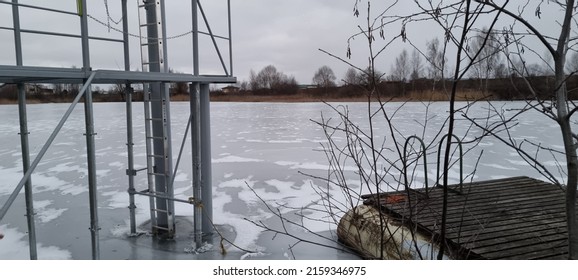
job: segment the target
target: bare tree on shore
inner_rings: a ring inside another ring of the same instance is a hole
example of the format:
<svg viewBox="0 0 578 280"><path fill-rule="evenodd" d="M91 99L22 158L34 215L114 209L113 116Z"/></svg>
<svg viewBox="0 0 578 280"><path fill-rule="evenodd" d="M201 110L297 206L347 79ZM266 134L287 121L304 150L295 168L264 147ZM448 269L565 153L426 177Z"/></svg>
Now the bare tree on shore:
<svg viewBox="0 0 578 280"><path fill-rule="evenodd" d="M408 56L408 52L405 48L395 59L393 66L391 68L391 79L394 81L398 81L405 82L407 79L410 73L411 68L410 65L410 60Z"/></svg>
<svg viewBox="0 0 578 280"><path fill-rule="evenodd" d="M335 87L336 85L335 81L336 77L333 71L330 67L326 66L321 66L315 73L312 80L313 84L317 85L318 87L325 88Z"/></svg>
<svg viewBox="0 0 578 280"><path fill-rule="evenodd" d="M422 58L420 54L415 48L412 52L411 58L409 63L411 67L410 80L414 81L422 77L423 77L423 72L424 68Z"/></svg>

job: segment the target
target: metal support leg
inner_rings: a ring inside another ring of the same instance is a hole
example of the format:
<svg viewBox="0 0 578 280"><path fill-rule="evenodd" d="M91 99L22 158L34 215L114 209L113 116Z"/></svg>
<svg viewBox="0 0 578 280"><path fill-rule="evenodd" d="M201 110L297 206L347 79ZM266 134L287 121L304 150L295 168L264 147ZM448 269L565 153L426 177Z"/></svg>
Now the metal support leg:
<svg viewBox="0 0 578 280"><path fill-rule="evenodd" d="M127 131L127 143L128 165L127 173L129 181L128 194L129 192L129 203L130 227L130 234L135 236L136 232L136 217L135 210L136 208L134 196L135 191L134 182L134 177L136 176L136 172L134 168L134 153L133 132L132 93L132 87L131 89L127 83L125 90L126 96L126 109Z"/></svg>
<svg viewBox="0 0 578 280"><path fill-rule="evenodd" d="M96 172L96 166L95 143L94 138L95 134L94 129L94 119L93 110L92 93L89 85L85 97L85 116L86 136L87 158L88 179L89 197L90 219L91 242L92 248L92 258L96 260L100 259L99 244L99 232L98 214Z"/></svg>
<svg viewBox="0 0 578 280"><path fill-rule="evenodd" d="M30 157L29 150L27 121L26 104L26 98L23 84L18 84L18 96L20 127L21 147L22 151L23 171L25 175L30 167ZM26 216L27 220L29 241L30 260L37 260L37 252L35 228L33 200L32 185L31 180L28 180L25 185Z"/></svg>
<svg viewBox="0 0 578 280"><path fill-rule="evenodd" d="M201 125L200 129L201 141L201 195L203 203L203 209L204 213L202 217L202 228L203 234L213 234L213 229L212 216L213 212L212 205L212 174L211 151L211 140L210 117L210 105L209 84L200 84L200 105Z"/></svg>
<svg viewBox="0 0 578 280"><path fill-rule="evenodd" d="M28 136L26 105L26 98L24 84L17 84L18 96L20 131L23 169L23 173L26 174L30 168L30 160ZM26 213L29 238L29 251L31 260L36 260L37 258L36 236L35 231L34 213L32 189L32 184L30 179L26 181L25 188ZM14 31L14 36L16 56L16 61L18 66L23 66L22 53L21 33L20 24L18 0L12 0L13 5L12 6Z"/></svg>
<svg viewBox="0 0 578 280"><path fill-rule="evenodd" d="M98 223L96 168L95 141L94 140L94 122L93 105L91 85L90 81L84 80L86 90L84 106L85 112L85 117L87 157L88 181L89 195L90 221L92 256L95 260L100 259L99 242L99 236L98 232L100 229ZM81 34L83 69L88 73L90 69L89 40L87 9L87 0L82 0L82 11L80 19L81 27Z"/></svg>
<svg viewBox="0 0 578 280"><path fill-rule="evenodd" d="M193 171L193 196L195 200L194 213L194 235L197 248L202 246L202 217L203 213L202 200L202 193L201 189L202 181L201 156L201 123L200 100L200 89L198 83L193 83L190 87L190 109L192 117L192 130L191 128Z"/></svg>
<svg viewBox="0 0 578 280"><path fill-rule="evenodd" d="M129 178L129 185L128 189L129 197L130 233L132 235L136 235L136 217L135 211L136 207L134 197L135 190L134 183L134 176L136 176L136 172L134 169L134 154L133 147L134 149L133 136L133 125L132 98L133 90L128 82L125 86L125 91L127 123L127 143L128 165L127 174ZM130 57L129 46L128 21L127 0L121 0L123 23L123 50L125 71L130 71Z"/></svg>

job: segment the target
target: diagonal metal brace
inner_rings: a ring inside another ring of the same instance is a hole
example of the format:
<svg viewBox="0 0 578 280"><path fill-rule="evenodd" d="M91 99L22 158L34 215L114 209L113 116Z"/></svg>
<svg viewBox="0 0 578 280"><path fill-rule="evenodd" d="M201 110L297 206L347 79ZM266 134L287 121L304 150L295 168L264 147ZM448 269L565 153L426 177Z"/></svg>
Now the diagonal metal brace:
<svg viewBox="0 0 578 280"><path fill-rule="evenodd" d="M31 164L29 169L24 175L6 202L0 210L0 221L2 220L26 183L30 178L35 169L51 145L63 126L86 91L94 78L97 72L92 72L91 74L73 101L52 133L38 154L35 159Z"/></svg>

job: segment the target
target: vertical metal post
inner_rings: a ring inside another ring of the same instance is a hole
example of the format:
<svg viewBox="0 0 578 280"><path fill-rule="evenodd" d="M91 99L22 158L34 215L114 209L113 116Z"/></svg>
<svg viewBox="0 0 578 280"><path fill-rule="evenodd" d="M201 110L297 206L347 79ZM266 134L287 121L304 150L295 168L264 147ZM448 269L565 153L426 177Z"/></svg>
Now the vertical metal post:
<svg viewBox="0 0 578 280"><path fill-rule="evenodd" d="M26 104L26 96L24 84L18 82L17 86L18 94L18 104L20 128L21 147L22 153L23 173L26 174L30 167L30 160L28 134ZM31 260L36 260L37 258L36 233L35 228L33 200L32 186L31 179L28 179L25 185L25 191L26 213L28 230L29 244L29 252ZM19 11L18 0L13 0L12 10L13 14L14 34L15 41L16 61L18 66L23 66L20 26Z"/></svg>
<svg viewBox="0 0 578 280"><path fill-rule="evenodd" d="M190 90L190 110L192 118L191 141L192 145L193 187L193 196L195 200L194 213L194 233L196 245L198 247L202 246L202 219L203 221L202 194L201 187L202 183L201 154L201 134L200 89L200 83L192 83ZM192 25L193 31L192 35L193 66L193 76L199 76L199 59L198 14L198 0L192 0Z"/></svg>
<svg viewBox="0 0 578 280"><path fill-rule="evenodd" d="M165 0L159 0L160 2L160 15L156 15L161 17L160 19L162 23L162 29L160 30L161 34L161 41L160 43L163 56L162 58L164 61L164 67L161 72L169 73L168 54L167 38L166 25ZM168 89L168 84L166 84L166 85Z"/></svg>
<svg viewBox="0 0 578 280"><path fill-rule="evenodd" d="M81 26L81 38L82 54L82 58L84 71L90 71L90 59L88 31L88 27L87 6L87 0L81 0L81 12L80 16Z"/></svg>
<svg viewBox="0 0 578 280"><path fill-rule="evenodd" d="M127 145L128 165L127 172L129 184L128 188L129 200L129 206L130 232L131 236L136 234L136 215L135 210L136 208L134 194L135 194L134 177L136 174L134 167L134 159L133 126L132 97L133 92L130 83L126 83L125 88L126 111L127 131ZM128 27L128 23L127 0L121 0L122 10L123 32L124 62L125 71L130 71L130 60Z"/></svg>
<svg viewBox="0 0 578 280"><path fill-rule="evenodd" d="M17 85L18 93L19 119L20 119L20 131L22 155L23 172L26 173L30 166L30 158L29 151L27 119L26 106L26 97L24 84L20 83ZM34 217L35 215L33 203L33 192L31 178L25 183L25 192L26 212L29 240L29 251L31 260L36 260L37 258L36 234Z"/></svg>
<svg viewBox="0 0 578 280"><path fill-rule="evenodd" d="M192 28L193 34L192 32L193 48L193 75L198 77L199 73L199 54L198 21L198 0L192 0Z"/></svg>
<svg viewBox="0 0 578 280"><path fill-rule="evenodd" d="M200 116L201 124L200 128L201 148L201 199L202 197L204 215L202 217L202 234L213 234L213 226L212 222L213 218L212 195L212 174L211 151L211 139L210 116L210 99L209 84L200 84Z"/></svg>
<svg viewBox="0 0 578 280"><path fill-rule="evenodd" d="M97 197L96 166L94 120L92 93L90 85L88 85L85 94L84 108L85 112L85 117L87 157L88 180L89 196L91 241L92 249L92 258L96 260L100 259L99 242L99 237L98 210ZM82 57L83 63L83 70L87 73L91 72L90 63L89 40L88 35L87 2L86 0L82 0L82 11L80 20L81 24ZM86 79L84 82L87 83Z"/></svg>
<svg viewBox="0 0 578 280"><path fill-rule="evenodd" d="M202 246L202 224L203 209L202 204L203 200L201 188L202 182L201 155L202 157L201 146L201 117L200 102L201 104L200 95L200 87L199 83L193 83L190 87L190 109L192 116L192 126L191 133L193 170L193 196L195 200L194 209L194 235L197 248Z"/></svg>
<svg viewBox="0 0 578 280"><path fill-rule="evenodd" d="M167 152L165 164L168 175L165 184L166 184L167 194L170 198L174 198L173 177L172 142L171 120L170 107L170 98L169 83L163 83L161 89L161 94L166 101L164 111L165 109L166 124L165 128L167 140L165 144ZM163 67L160 72L169 73L168 52L166 24L165 0L160 0L160 13L162 26L161 33L161 44ZM171 217L175 217L174 204L174 200L167 200L167 207ZM174 227L174 218L168 222L173 223L173 229Z"/></svg>
<svg viewBox="0 0 578 280"><path fill-rule="evenodd" d="M133 122L132 115L133 117L132 106L132 88L130 88L130 84L127 84L125 89L126 99L126 110L127 132L127 146L128 164L127 173L129 181L128 191L129 197L129 202L130 230L130 234L132 235L136 234L136 215L135 210L136 208L134 195L135 193L134 177L136 176L136 172L134 168L134 157L133 126Z"/></svg>
<svg viewBox="0 0 578 280"><path fill-rule="evenodd" d="M154 141L153 150L155 155L164 155L163 158L155 157L154 164L157 174L164 174L162 175L155 175L155 192L172 197L174 192L170 184L172 176L171 134L170 129L170 121L168 85L160 82L150 83L151 115L153 119L159 119L164 120L164 124L157 121L152 123L152 135L157 139L165 139L160 141ZM147 30L149 58L149 72L163 72L167 66L165 62L166 55L160 51L165 49L166 39L158 40L162 35L162 30L159 30L159 24L164 25L165 20L162 16L162 8L165 2L161 0L160 14L156 8L147 8L146 15L148 25ZM174 201L160 198L156 198L156 208L159 212L156 216L156 223L159 228L174 228L174 222L171 218L174 214ZM173 233L169 231L166 236L171 238ZM161 64L166 66L161 70ZM156 232L162 233L161 229Z"/></svg>
<svg viewBox="0 0 578 280"><path fill-rule="evenodd" d="M231 7L230 0L227 1L228 7L228 24L229 36L228 34L229 42L229 52L230 68L229 72L231 77L233 76L233 51L232 32L232 26L231 11Z"/></svg>
<svg viewBox="0 0 578 280"><path fill-rule="evenodd" d="M123 32L123 47L124 61L124 65L125 71L130 71L130 61L129 40L128 20L127 1L128 0L122 0L121 4L122 6L122 10Z"/></svg>
<svg viewBox="0 0 578 280"><path fill-rule="evenodd" d="M148 62L149 72L160 72L160 60L158 48L158 39L159 35L157 21L156 6L151 5L146 8L147 35L148 39ZM151 104L151 110L152 118L163 118L162 114L160 90L161 86L159 82L149 83ZM156 214L156 225L168 228L168 216L164 212ZM155 175L155 191L161 193L165 194L165 188L162 176ZM155 172L160 173L164 170L164 161L161 159L153 158L154 164ZM162 127L153 122L152 125L152 129L153 137L163 137ZM158 199L151 199L156 201L156 205L150 207L166 211L167 209L166 200ZM153 141L153 150L155 155L164 155L164 146L157 144L159 141ZM145 0L147 4L156 0ZM153 229L153 232L157 233L156 229Z"/></svg>

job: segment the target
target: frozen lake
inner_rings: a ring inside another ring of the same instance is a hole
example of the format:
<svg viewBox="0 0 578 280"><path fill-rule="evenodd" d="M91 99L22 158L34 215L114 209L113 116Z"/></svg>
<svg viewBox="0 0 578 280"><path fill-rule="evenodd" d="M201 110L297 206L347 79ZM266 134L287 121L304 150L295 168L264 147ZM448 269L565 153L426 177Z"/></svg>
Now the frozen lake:
<svg viewBox="0 0 578 280"><path fill-rule="evenodd" d="M191 245L190 233L186 230L192 214L192 206L175 203L176 213L180 217L181 231L177 223L177 239L172 242L159 242L146 235L135 238L127 238L128 224L127 163L125 105L121 103L95 104L97 172L101 259L236 259L247 258L270 259L352 259L357 257L341 251L301 243L289 250L295 239L265 232L245 219L261 222L280 229L279 221L246 185L251 186L270 206L280 207L282 214L314 232L334 239L335 224L327 223L326 213L315 210L323 210L317 190L329 187L325 181L304 174L327 178L329 164L323 148L328 142L322 128L310 120L320 120L322 112L326 118L333 117L332 123L339 123L328 105L320 103L211 103L214 222L238 247L259 253L253 255L227 245L227 255L221 255L217 247L200 254L186 253ZM34 197L39 259L91 259L86 161L83 110L79 105L33 174ZM524 175L545 180L543 176L525 163L514 151L493 138L486 138L464 158L464 173L477 172L466 180L482 180ZM22 175L17 105L1 105L0 113L0 206L4 203ZM424 103L408 103L392 117L399 135L421 135L427 118L426 144L439 141L436 132L445 123L447 103L434 103L426 109ZM0 225L0 230L6 237L0 241L0 259L28 259L24 198L21 194ZM543 117L538 112L530 111L516 118L517 125L510 130L518 140L526 139L554 149L562 148L556 123ZM69 104L40 104L28 106L31 158L38 152ZM192 195L191 182L190 144L186 143L184 158L175 177L175 194L184 200ZM188 118L189 104L176 102L171 106L174 160L179 148ZM134 103L135 154L137 167L145 167L144 123L142 103ZM347 103L351 117L367 132L367 103ZM137 197L137 221L147 231L148 197ZM365 194L355 167L344 165L348 186ZM542 152L538 154L543 164L562 178L555 159L559 154ZM479 136L481 129L469 128L467 120L457 123L457 134L460 138L467 132L466 141ZM374 128L378 144L389 139L389 129L381 117ZM318 238L298 227L290 226L289 230L295 235L335 246L339 245ZM522 102L492 103L508 114L514 114ZM428 156L430 185L435 179L435 153ZM468 114L484 116L488 103L475 105ZM136 180L137 190L146 189L146 175L141 173ZM386 144L385 157L395 157L396 150ZM387 104L386 111L392 114L401 103ZM340 189L331 188L336 200L342 201ZM416 169L416 184L421 185L423 173ZM457 169L450 172L451 180L459 178ZM396 174L392 171L391 184L395 185ZM337 144L345 140L336 135ZM477 159L483 149L483 155L476 166Z"/></svg>

